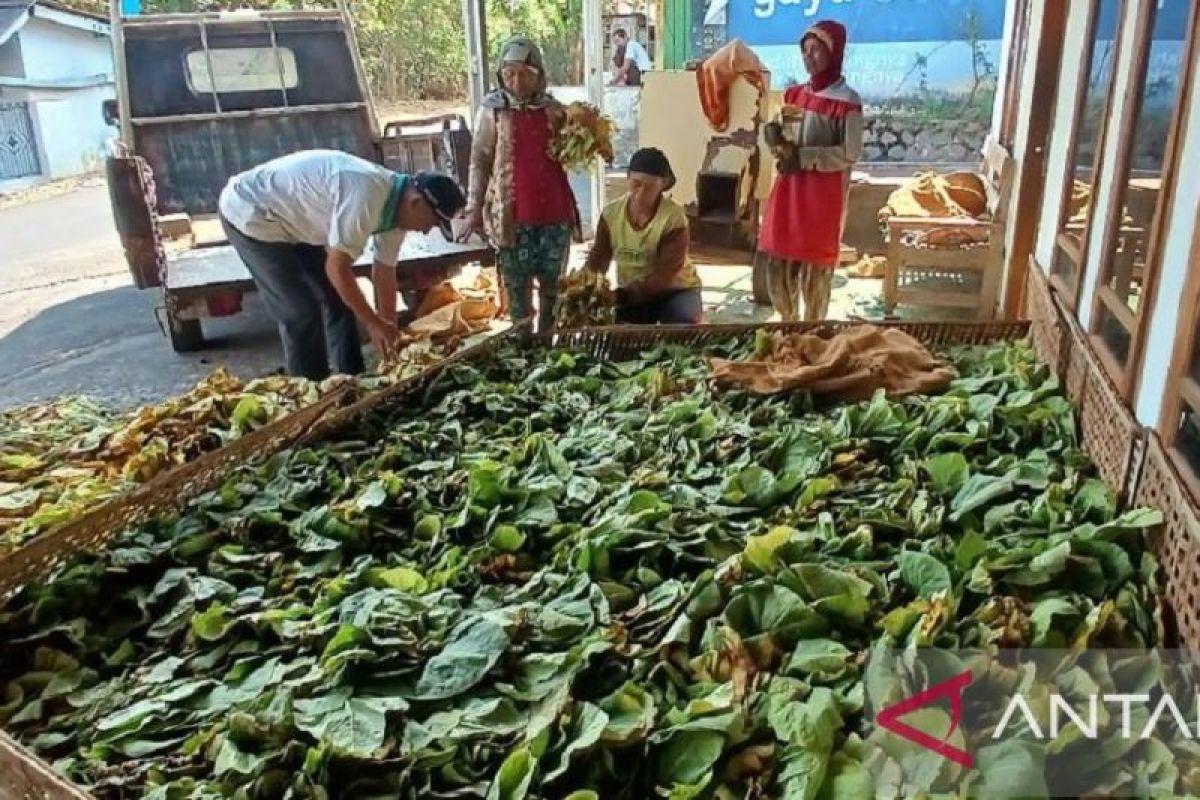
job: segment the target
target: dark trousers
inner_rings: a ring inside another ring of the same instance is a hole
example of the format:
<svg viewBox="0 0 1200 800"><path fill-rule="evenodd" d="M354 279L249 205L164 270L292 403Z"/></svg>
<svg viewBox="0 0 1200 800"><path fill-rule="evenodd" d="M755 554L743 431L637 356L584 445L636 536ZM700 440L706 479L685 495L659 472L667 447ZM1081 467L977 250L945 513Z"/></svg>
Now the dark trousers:
<svg viewBox="0 0 1200 800"><path fill-rule="evenodd" d="M618 322L628 324L700 324L703 314L702 298L700 289L683 289L674 291L640 303L617 306L616 317Z"/></svg>
<svg viewBox="0 0 1200 800"><path fill-rule="evenodd" d="M265 242L249 238L222 217L221 222L229 241L250 271L269 314L278 325L283 345L286 367L289 374L320 380L330 375L330 360L338 373L357 374L365 369L355 316L339 296L325 273L326 252L323 247L299 244Z"/></svg>

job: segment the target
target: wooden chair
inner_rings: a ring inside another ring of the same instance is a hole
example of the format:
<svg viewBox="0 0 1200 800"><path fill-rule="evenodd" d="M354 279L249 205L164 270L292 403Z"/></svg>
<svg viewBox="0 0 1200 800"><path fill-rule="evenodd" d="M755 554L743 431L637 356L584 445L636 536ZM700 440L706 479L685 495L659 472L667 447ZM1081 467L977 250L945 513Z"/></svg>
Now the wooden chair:
<svg viewBox="0 0 1200 800"><path fill-rule="evenodd" d="M1005 223L1015 170L1012 157L999 143L989 140L984 148L981 172L987 192L987 216L982 219L965 218L893 217L888 220L888 261L883 290L884 312L891 315L900 303L917 306L973 309L979 319L991 319L995 314L1004 261ZM959 238L964 243L937 243Z"/></svg>

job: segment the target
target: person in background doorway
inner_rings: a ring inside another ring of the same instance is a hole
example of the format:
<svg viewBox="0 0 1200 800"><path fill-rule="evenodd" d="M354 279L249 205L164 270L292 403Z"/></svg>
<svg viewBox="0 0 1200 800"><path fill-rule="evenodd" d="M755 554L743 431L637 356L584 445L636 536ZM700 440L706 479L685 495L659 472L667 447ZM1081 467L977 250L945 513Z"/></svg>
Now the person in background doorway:
<svg viewBox="0 0 1200 800"><path fill-rule="evenodd" d="M652 68L652 62L645 48L636 39L631 39L626 30L619 28L613 32L612 41L615 71L613 85L636 86L642 85L641 76Z"/></svg>
<svg viewBox="0 0 1200 800"><path fill-rule="evenodd" d="M765 137L775 156L778 175L768 200L758 242L759 255L766 258L769 292L773 307L785 322L797 320L799 300L804 297L804 320L821 320L828 314L833 272L839 260L841 237L845 221L851 170L862 154L863 124L862 103L857 93L846 84L842 69L847 37L845 28L837 22L820 21L807 30L799 42L810 82L787 89L780 118L766 126Z"/></svg>
<svg viewBox="0 0 1200 800"><path fill-rule="evenodd" d="M497 74L498 87L485 98L476 120L470 170L470 195L463 239L482 230L495 247L513 321L518 322L533 316L533 282L538 288L538 330L552 327L559 280L568 260L573 233L579 228L578 210L564 169L550 154L550 143L563 115L563 106L547 94L547 80L540 51L530 39L515 36L502 46Z"/></svg>
<svg viewBox="0 0 1200 800"><path fill-rule="evenodd" d="M406 231L428 232L437 225L448 240L452 237L450 222L466 205L462 191L451 178L437 173L399 174L353 155L333 150L306 150L278 158L231 177L219 197L220 220L229 241L249 269L269 314L279 326L288 373L320 381L330 374L330 357L336 373L361 373L364 366L356 319L363 323L377 352L386 356L397 342L396 311L397 284L395 270ZM356 282L352 266L372 239L374 263L372 273L378 308L372 309Z"/></svg>
<svg viewBox="0 0 1200 800"><path fill-rule="evenodd" d="M664 194L676 183L668 158L657 148L644 148L632 155L628 170L629 194L607 205L602 214L587 264L590 269L604 273L615 258L617 266L617 321L632 324L699 324L702 319L701 283L689 257L689 230L684 208Z"/></svg>

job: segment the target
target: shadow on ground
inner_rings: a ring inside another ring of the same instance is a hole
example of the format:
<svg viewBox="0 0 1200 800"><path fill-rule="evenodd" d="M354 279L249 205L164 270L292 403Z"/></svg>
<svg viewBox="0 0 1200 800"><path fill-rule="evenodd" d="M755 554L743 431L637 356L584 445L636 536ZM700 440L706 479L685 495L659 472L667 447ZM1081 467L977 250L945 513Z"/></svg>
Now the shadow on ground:
<svg viewBox="0 0 1200 800"><path fill-rule="evenodd" d="M100 291L47 307L0 339L0 408L66 394L84 393L120 407L155 402L188 389L220 365L242 377L254 377L278 369L283 362L274 324L266 317L253 294L245 298L246 309L237 316L204 321L207 349L189 354L176 354L156 321L155 308L161 301L160 293L121 287Z"/></svg>
<svg viewBox="0 0 1200 800"><path fill-rule="evenodd" d="M0 408L68 394L87 394L119 408L156 402L187 390L220 366L244 378L253 378L281 369L282 355L277 333L254 294L244 296L244 312L228 318L205 320L206 350L184 354L175 353L156 320L155 309L161 301L160 293L125 286L98 291L45 308L0 339ZM749 268L701 266L706 323L761 323L771 320L773 309L753 303ZM831 302L831 319L881 319L880 281L838 278ZM900 310L899 318L937 318L928 312Z"/></svg>

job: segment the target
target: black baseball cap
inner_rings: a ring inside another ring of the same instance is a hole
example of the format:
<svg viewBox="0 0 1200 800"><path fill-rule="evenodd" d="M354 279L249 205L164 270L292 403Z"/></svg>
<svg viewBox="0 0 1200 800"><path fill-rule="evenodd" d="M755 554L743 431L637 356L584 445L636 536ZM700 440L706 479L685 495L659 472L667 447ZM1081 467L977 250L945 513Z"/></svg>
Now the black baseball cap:
<svg viewBox="0 0 1200 800"><path fill-rule="evenodd" d="M429 171L416 173L411 179L414 187L418 190L433 210L438 219L439 227L448 242L453 240L452 220L460 214L466 205L465 195L455 180L445 174Z"/></svg>

